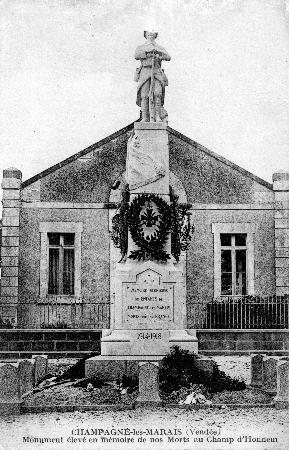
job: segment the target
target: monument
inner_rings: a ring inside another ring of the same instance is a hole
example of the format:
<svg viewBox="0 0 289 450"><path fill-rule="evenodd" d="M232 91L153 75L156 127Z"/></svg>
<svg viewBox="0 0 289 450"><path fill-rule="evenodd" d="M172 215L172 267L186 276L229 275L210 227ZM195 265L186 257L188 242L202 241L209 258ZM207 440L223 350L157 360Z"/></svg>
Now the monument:
<svg viewBox="0 0 289 450"><path fill-rule="evenodd" d="M111 366L111 376L123 369L131 372L138 371L138 361L160 361L173 345L192 351L197 352L198 346L195 330L186 330L186 286L185 251L189 244L192 230L189 220L188 205L180 204L170 184L167 114L164 108L165 88L169 83L161 65L162 61L171 61L167 51L156 43L157 32L144 31L146 43L137 47L134 58L140 61L140 67L136 70L137 92L137 104L141 109L141 120L134 123L134 130L127 142L126 183L119 206L112 220L111 238L113 243L119 250L119 260L112 275L111 318L110 329L103 331L101 342L101 355L86 361L86 375L90 376L101 372L101 364Z"/></svg>

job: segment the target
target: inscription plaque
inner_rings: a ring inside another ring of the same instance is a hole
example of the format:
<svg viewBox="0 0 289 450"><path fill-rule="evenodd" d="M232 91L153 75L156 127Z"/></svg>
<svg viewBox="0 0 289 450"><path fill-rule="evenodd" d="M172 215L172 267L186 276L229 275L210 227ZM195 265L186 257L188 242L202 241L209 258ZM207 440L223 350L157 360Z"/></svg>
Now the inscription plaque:
<svg viewBox="0 0 289 450"><path fill-rule="evenodd" d="M126 327L132 329L169 329L174 319L174 283L162 283L160 275L151 270L148 270L143 273L138 275L136 283L123 283L123 297L124 303L123 314L123 321Z"/></svg>

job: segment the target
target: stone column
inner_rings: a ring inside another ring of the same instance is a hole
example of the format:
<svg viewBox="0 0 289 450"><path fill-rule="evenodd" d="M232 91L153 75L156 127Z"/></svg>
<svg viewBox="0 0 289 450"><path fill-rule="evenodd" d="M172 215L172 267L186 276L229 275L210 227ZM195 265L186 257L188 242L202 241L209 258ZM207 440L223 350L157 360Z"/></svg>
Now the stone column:
<svg viewBox="0 0 289 450"><path fill-rule="evenodd" d="M251 354L251 368L250 366L251 374L251 378L250 385L254 387L262 387L263 379L263 358L267 356L263 354Z"/></svg>
<svg viewBox="0 0 289 450"><path fill-rule="evenodd" d="M19 222L21 203L20 195L22 174L21 171L15 168L10 168L3 171L3 178L2 185L3 193L2 238L1 251L2 267L1 290L1 303L2 305L1 312L2 318L7 319L16 325L17 323L18 284L19 250ZM5 310L2 306L8 304Z"/></svg>
<svg viewBox="0 0 289 450"><path fill-rule="evenodd" d="M262 386L263 390L270 394L276 394L277 390L277 369L278 357L270 356L268 356L263 358L263 369Z"/></svg>
<svg viewBox="0 0 289 450"><path fill-rule="evenodd" d="M275 259L276 281L276 295L282 295L289 294L289 172L281 172L273 174L273 186L275 202Z"/></svg>
<svg viewBox="0 0 289 450"><path fill-rule="evenodd" d="M275 398L274 397L275 406L279 408L288 408L289 406L289 361L281 360L280 360L277 365L277 394Z"/></svg>

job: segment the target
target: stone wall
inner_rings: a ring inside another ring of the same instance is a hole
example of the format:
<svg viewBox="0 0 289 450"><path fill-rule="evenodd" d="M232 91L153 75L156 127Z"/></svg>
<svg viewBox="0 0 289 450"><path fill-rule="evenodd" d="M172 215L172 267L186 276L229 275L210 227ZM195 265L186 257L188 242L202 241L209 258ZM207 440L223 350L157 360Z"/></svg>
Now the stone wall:
<svg viewBox="0 0 289 450"><path fill-rule="evenodd" d="M108 299L109 287L109 250L108 209L44 209L39 208L22 208L20 220L20 244L19 267L19 291L21 302L36 302L39 297L40 263L40 236L39 227L41 222L79 222L83 224L82 240L81 245L81 296L89 298L94 298L96 301L103 298Z"/></svg>
<svg viewBox="0 0 289 450"><path fill-rule="evenodd" d="M255 224L254 245L255 295L267 296L275 294L274 247L274 210L248 209L239 209L224 210L212 209L192 209L191 222L195 225L195 230L192 241L187 254L187 295L194 301L210 301L214 296L214 244L212 230L212 224L217 223L250 223Z"/></svg>

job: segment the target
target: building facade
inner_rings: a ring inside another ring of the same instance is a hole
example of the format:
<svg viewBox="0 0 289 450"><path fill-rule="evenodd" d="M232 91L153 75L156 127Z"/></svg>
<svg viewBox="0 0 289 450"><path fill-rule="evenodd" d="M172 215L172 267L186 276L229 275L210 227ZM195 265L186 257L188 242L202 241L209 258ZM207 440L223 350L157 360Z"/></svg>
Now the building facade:
<svg viewBox="0 0 289 450"><path fill-rule="evenodd" d="M19 169L6 169L3 175L3 203L1 263L1 319L21 328L65 327L72 328L108 328L114 292L112 280L115 262L120 259L119 251L113 247L110 237L111 221L121 197L121 191L125 183L124 178L128 137L133 128L132 124L60 163L23 182ZM187 312L188 328L198 327L196 320L196 310L200 321L205 319L206 305L214 299L232 299L248 296L283 296L289 293L289 173L273 174L273 185L259 178L168 127L170 160L170 182L181 203L190 204L190 220L194 227L190 248L181 257L181 262L186 268Z"/></svg>

